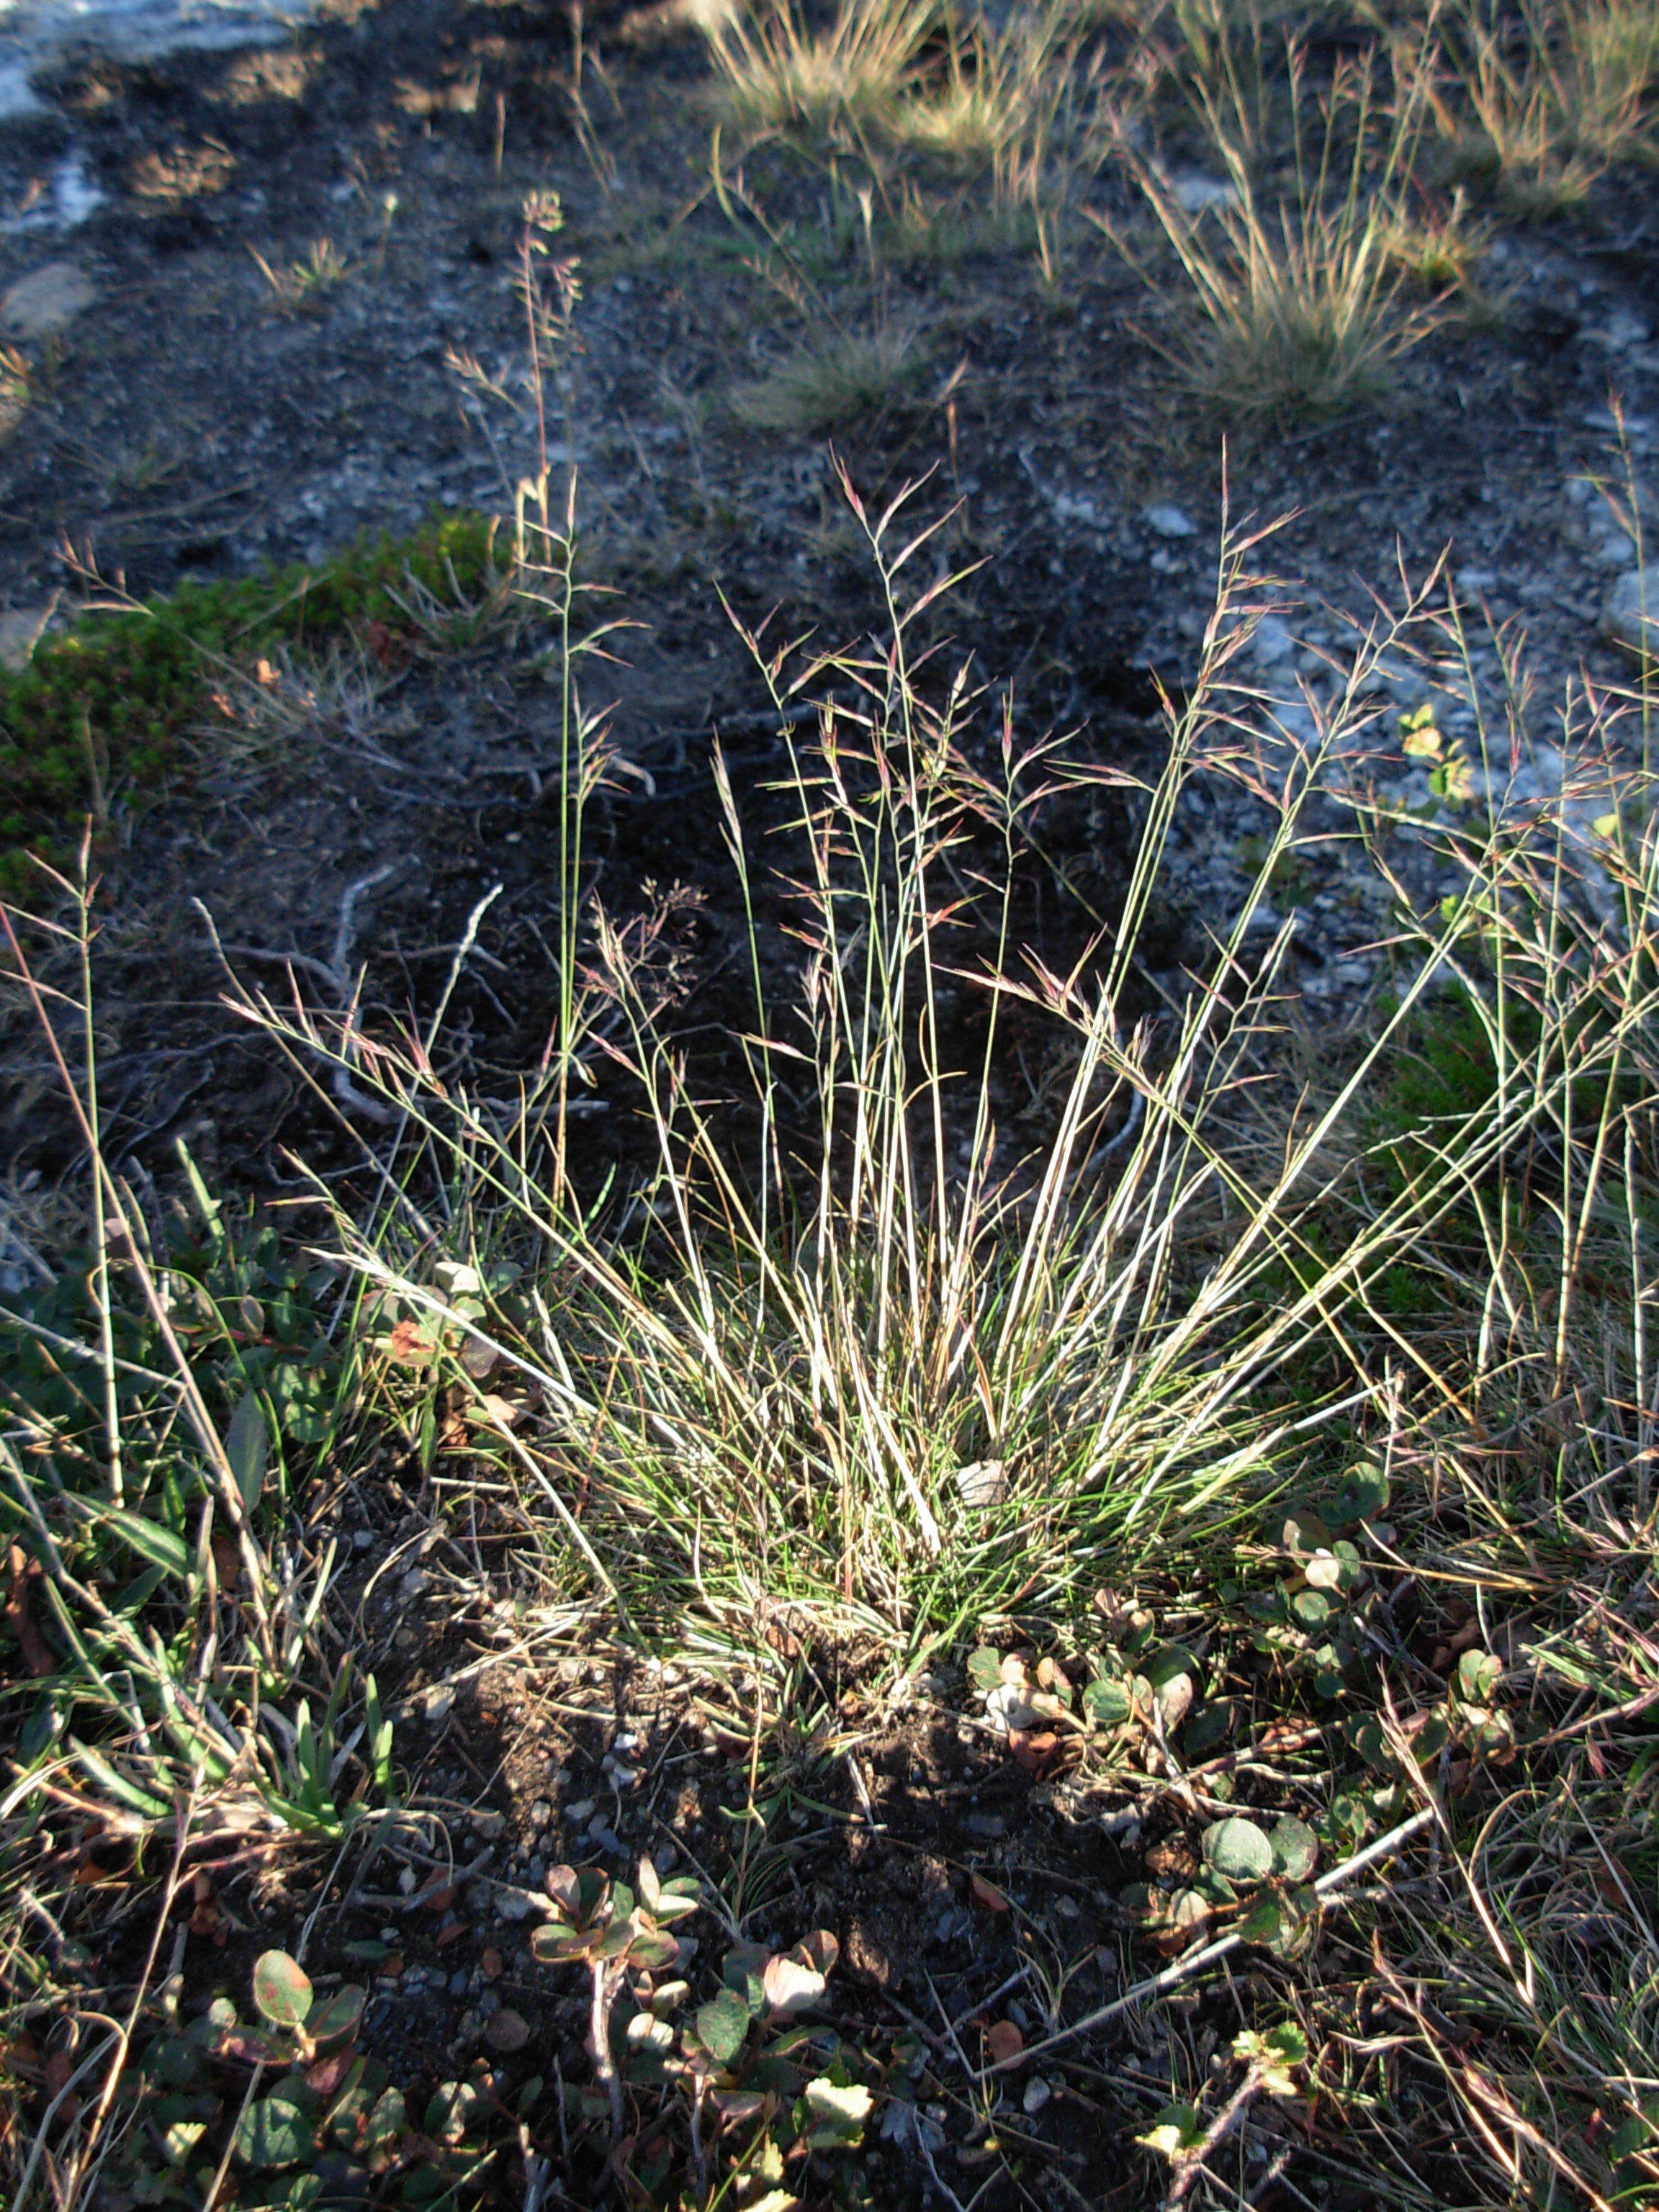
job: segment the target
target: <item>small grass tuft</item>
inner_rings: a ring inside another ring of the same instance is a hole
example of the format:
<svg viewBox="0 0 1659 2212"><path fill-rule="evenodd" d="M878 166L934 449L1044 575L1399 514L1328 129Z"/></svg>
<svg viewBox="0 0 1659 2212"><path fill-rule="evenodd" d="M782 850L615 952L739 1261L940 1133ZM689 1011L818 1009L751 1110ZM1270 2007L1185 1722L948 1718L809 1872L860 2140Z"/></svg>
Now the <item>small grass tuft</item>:
<svg viewBox="0 0 1659 2212"><path fill-rule="evenodd" d="M890 325L873 331L837 331L802 347L757 380L734 391L730 404L739 420L757 428L799 435L823 434L879 411L913 389L923 362L914 330Z"/></svg>
<svg viewBox="0 0 1659 2212"><path fill-rule="evenodd" d="M1206 403L1235 416L1274 418L1329 415L1384 394L1396 362L1434 327L1436 307L1402 301L1403 271L1391 246L1405 223L1405 172L1416 128L1412 106L1390 108L1376 100L1370 63L1340 65L1323 103L1323 123L1310 149L1303 51L1292 43L1286 50L1294 171L1283 190L1261 180L1249 149L1255 131L1231 75L1221 89L1200 82L1197 107L1231 192L1227 201L1190 213L1153 165L1131 152L1131 167L1190 284L1194 325L1171 353L1186 381Z"/></svg>
<svg viewBox="0 0 1659 2212"><path fill-rule="evenodd" d="M885 123L914 80L920 52L933 19L933 0L842 0L829 28L814 32L795 0L775 0L758 12L743 11L699 20L730 116L745 131L798 131L821 137L844 123L867 129Z"/></svg>

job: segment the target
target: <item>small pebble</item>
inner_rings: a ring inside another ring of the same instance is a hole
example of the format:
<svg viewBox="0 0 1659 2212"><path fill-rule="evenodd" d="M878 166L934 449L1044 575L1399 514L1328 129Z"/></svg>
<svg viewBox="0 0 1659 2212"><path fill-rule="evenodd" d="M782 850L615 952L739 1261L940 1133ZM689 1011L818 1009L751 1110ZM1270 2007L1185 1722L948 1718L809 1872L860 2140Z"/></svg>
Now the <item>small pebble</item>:
<svg viewBox="0 0 1659 2212"><path fill-rule="evenodd" d="M1052 2099L1053 2092L1050 2086L1043 2077L1033 2075L1026 2084L1022 2100L1024 2112L1029 2116L1034 2116L1042 2111Z"/></svg>

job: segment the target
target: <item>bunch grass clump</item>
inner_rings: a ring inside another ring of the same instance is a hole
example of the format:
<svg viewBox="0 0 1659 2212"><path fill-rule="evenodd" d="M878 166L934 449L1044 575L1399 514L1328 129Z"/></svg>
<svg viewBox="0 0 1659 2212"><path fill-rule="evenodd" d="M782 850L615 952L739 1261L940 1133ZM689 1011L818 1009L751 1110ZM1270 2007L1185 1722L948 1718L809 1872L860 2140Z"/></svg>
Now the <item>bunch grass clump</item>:
<svg viewBox="0 0 1659 2212"><path fill-rule="evenodd" d="M734 391L731 406L739 420L757 428L801 434L821 434L877 412L913 387L921 362L915 328L883 323L874 329L830 330L798 348L759 379Z"/></svg>
<svg viewBox="0 0 1659 2212"><path fill-rule="evenodd" d="M1070 67L1060 21L1042 11L1016 9L995 33L976 16L964 29L952 10L945 14L943 60L935 61L891 111L887 128L900 143L963 167L991 167L1000 172L1023 149L1026 164L1041 166L1042 149L1065 90Z"/></svg>
<svg viewBox="0 0 1659 2212"><path fill-rule="evenodd" d="M921 50L934 20L933 0L840 0L829 27L815 31L795 0L766 0L758 9L742 9L712 17L702 26L728 113L741 127L751 131L801 131L821 137L842 126L867 131L890 118L915 77Z"/></svg>
<svg viewBox="0 0 1659 2212"><path fill-rule="evenodd" d="M1652 146L1651 94L1659 76L1659 13L1648 0L1589 0L1570 7L1529 0L1516 11L1501 10L1483 0L1456 0L1432 15L1424 38L1443 53L1458 98L1437 98L1438 124L1457 161L1496 177L1504 198L1522 212L1541 212L1583 202L1601 174Z"/></svg>
<svg viewBox="0 0 1659 2212"><path fill-rule="evenodd" d="M1257 151L1262 131L1232 67L1197 77L1195 110L1228 188L1226 198L1195 212L1184 208L1168 180L1146 160L1131 155L1133 173L1190 287L1190 331L1170 349L1183 380L1207 403L1237 416L1279 419L1333 414L1384 395L1398 361L1434 328L1437 306L1406 298L1399 242L1410 231L1408 184L1422 114L1420 94L1409 87L1392 103L1379 99L1371 61L1340 64L1313 119L1303 51L1293 42L1285 48L1291 175L1283 188L1264 179Z"/></svg>
<svg viewBox="0 0 1659 2212"><path fill-rule="evenodd" d="M605 769L603 727L580 707L574 514L520 494L515 573L550 628L562 681L557 1021L514 1096L445 1055L444 1015L479 918L419 1035L234 986L231 1004L268 1048L379 1095L349 1204L337 1174L309 1183L313 1224L296 1256L198 1192L199 1250L159 1251L100 1151L88 905L64 884L82 1002L34 997L82 1121L100 1221L75 1281L9 1325L33 1348L0 1447L21 1663L4 1693L13 1733L0 1877L50 1906L8 1953L15 2033L77 2002L52 1931L67 1909L33 1837L43 1821L104 1821L136 1844L179 1853L203 1830L319 1839L343 1863L420 1818L338 1596L338 1549L307 1516L313 1480L397 1438L425 1482L450 1452L481 1468L530 1550L535 1620L636 1649L720 1655L763 1705L798 1663L783 1655L856 1635L895 1688L969 1648L969 1680L1024 1690L1132 1801L1171 1775L1206 1799L1205 1870L1179 1896L1125 1892L1123 1909L1166 1950L1219 1911L1295 1995L1295 2032L1268 2008L1243 2044L1247 2103L1306 2082L1373 2157L1418 2112L1443 2201L1571 2179L1610 2199L1646 2185L1655 1986L1634 1890L1650 1859L1656 1496L1648 1221L1658 1173L1659 860L1648 765L1617 744L1616 701L1568 702L1558 788L1540 798L1526 757L1525 685L1486 700L1438 576L1355 641L1311 736L1237 677L1257 613L1261 540L1228 538L1194 690L1169 714L1167 761L1133 792L1141 827L1119 904L1065 975L1021 951L1013 890L1034 813L1058 777L923 641L953 579L935 560L939 525L871 513L844 481L887 628L873 648L805 654L747 640L778 716L798 988L777 995L750 876L751 844L718 751L713 763L729 860L750 918L752 1015L741 1040L753 1083L744 1110L710 1102L653 978L651 916L615 917L583 865L585 808ZM776 1998L741 1977L678 2023L663 1923L692 1908L644 1862L632 1886L556 1867L538 1956L591 1980L592 2087L556 2126L526 2106L521 2154L629 2157L629 2112L649 2107L705 2195L739 2154L685 2123L664 2083L743 2095L781 2055ZM1251 919L1331 809L1393 903L1391 997L1310 1079L1285 1036L1296 960L1288 924L1264 940ZM1141 969L1174 823L1195 784L1227 777L1261 810L1248 895L1206 955L1150 992ZM78 2079L86 2103L67 2130L49 2118L20 2154L56 2203L84 2208L137 2139L112 2120L155 1987L103 2009ZM1374 700L1378 662L1460 654L1478 714L1465 771L1407 816ZM277 2145L407 2174L460 2137L328 2075L227 2160L244 2172ZM792 2146L855 2147L877 2094L850 2039L775 2120ZM638 1104L653 1156L642 1171L585 1184L568 1126L582 1092L612 1085ZM1012 1011L1067 1048L1048 1126L1021 1141L1000 1041ZM255 2002L283 2038L351 2038L356 2014L313 2012L301 1960L267 1954ZM1142 2140L1196 2180L1240 2104L1206 2109L1207 2079ZM1334 1901L1319 1853L1366 1863L1435 1838L1429 1873ZM1456 861L1467 889L1421 912L1395 866L1400 832ZM246 2059L234 2016L210 2017L189 2066L206 2080ZM1385 1995L1414 2105L1392 2105L1375 2037L1359 2032ZM817 1999L834 1947L812 1936L772 1974ZM778 1853L758 1810L729 1933ZM1300 1810L1267 1826L1231 1790L1265 1772ZM1215 1747L1248 1706L1274 1747L1264 1761ZM624 2076L608 2032L627 1998L649 2045ZM1048 1997L1046 2051L1092 2017ZM1091 1650L1085 1690L1031 1639Z"/></svg>

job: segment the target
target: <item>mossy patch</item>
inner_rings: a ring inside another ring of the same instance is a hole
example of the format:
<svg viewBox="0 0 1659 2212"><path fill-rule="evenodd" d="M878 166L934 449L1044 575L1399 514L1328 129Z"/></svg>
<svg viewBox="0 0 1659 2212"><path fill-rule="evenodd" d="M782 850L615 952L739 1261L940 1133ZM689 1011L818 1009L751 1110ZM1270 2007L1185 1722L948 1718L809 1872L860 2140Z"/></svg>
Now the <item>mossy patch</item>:
<svg viewBox="0 0 1659 2212"><path fill-rule="evenodd" d="M170 597L152 599L133 611L88 614L71 631L44 641L21 672L0 674L0 891L11 896L39 886L27 854L61 859L101 790L129 802L153 788L178 765L182 738L202 717L216 672L284 644L319 647L380 623L400 634L411 626L398 596L409 576L442 605L480 592L490 568L492 526L480 516L465 515L433 521L406 538L367 538L315 568L297 565L245 580L185 585Z"/></svg>

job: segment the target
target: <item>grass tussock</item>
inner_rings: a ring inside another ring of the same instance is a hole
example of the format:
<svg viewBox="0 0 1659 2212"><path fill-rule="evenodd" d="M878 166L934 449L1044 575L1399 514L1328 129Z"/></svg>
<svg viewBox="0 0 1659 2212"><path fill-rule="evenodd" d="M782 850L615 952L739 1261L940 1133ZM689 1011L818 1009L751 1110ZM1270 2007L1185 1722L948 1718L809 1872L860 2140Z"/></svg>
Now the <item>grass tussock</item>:
<svg viewBox="0 0 1659 2212"><path fill-rule="evenodd" d="M1190 331L1173 349L1182 375L1205 401L1238 416L1274 417L1328 414L1382 395L1396 362L1434 327L1434 307L1403 296L1401 241L1410 234L1408 171L1421 118L1408 94L1403 106L1379 100L1370 64L1340 68L1316 105L1307 88L1304 56L1294 43L1285 50L1291 150L1289 178L1275 182L1251 152L1260 131L1234 69L1223 71L1220 86L1200 76L1195 96L1198 112L1228 190L1213 205L1190 211L1153 165L1132 155L1134 174L1190 288Z"/></svg>
<svg viewBox="0 0 1659 2212"><path fill-rule="evenodd" d="M870 1713L931 1699L981 1729L987 1695L1018 1692L1006 1747L1063 1802L1197 1844L1112 1901L1127 1948L1190 1981L1247 1949L1224 2048L1162 2009L1170 2102L1124 2131L1121 2154L1170 2207L1242 2197L1227 2178L1253 2114L1295 2105L1268 2172L1316 2185L1334 2161L1407 2207L1649 2203L1659 2185L1659 1489L1653 1220L1659 1206L1659 797L1648 702L1576 686L1542 730L1517 647L1489 662L1437 569L1337 656L1332 678L1285 711L1243 678L1261 617L1284 604L1266 533L1224 536L1217 602L1157 766L1144 776L1018 744L971 663L937 645L949 544L903 490L877 514L841 480L878 627L845 650L744 633L775 719L784 822L765 842L791 890L789 954L763 940L755 870L763 864L725 759L711 760L752 1000L726 1065L746 1071L740 1097L712 1097L687 1040L675 892L614 912L593 889L591 807L616 764L577 674L608 629L586 629L574 491L562 511L540 474L520 483L510 541L451 535L339 565L273 605L265 586L125 611L39 650L7 692L9 839L69 805L106 830L208 678L262 643L272 727L305 678L299 647L338 642L342 697L372 624L420 640L533 623L555 688L545 1051L481 1083L449 1012L493 893L476 907L428 1013L396 1018L340 987L317 1006L226 969L226 1018L337 1109L343 1169L295 1162L279 1226L208 1185L181 1154L187 1206L114 1172L105 1146L89 835L51 912L4 919L9 981L36 1023L79 1146L86 1243L0 1310L11 1349L1 1432L0 2172L15 2211L613 2196L638 2207L858 2201L867 2125L934 2166L921 2109L973 2112L972 2154L1004 2156L1007 2077L1037 2057L1081 2097L1117 2068L1121 2021L1173 1984L1150 1973L1091 2010L1048 1921L1020 1919L1027 2040L826 2009L836 1948L822 1930L769 1953L798 1828ZM1642 143L1651 68L1635 0L1595 0L1580 15L1437 12L1385 89L1373 56L1339 60L1323 84L1221 9L1184 5L1170 69L1223 192L1191 207L1121 117L1091 116L1182 272L1189 388L1267 421L1333 414L1387 389L1484 236L1474 198L1434 191L1429 128L1480 130L1502 175L1527 193L1584 190ZM582 2077L508 2077L477 2041L419 2104L361 2046L366 1993L310 1948L343 1921L385 1856L408 1877L366 1894L380 1917L455 1902L447 1821L424 1778L429 1748L362 1658L372 1608L411 1605L431 1574L481 1644L696 1669L743 1721L746 1784L733 1872L556 1865L496 1887L542 1920L514 1970L569 1977ZM1059 205L1077 138L1081 19L994 30L844 3L822 27L787 7L707 20L727 113L757 138L855 145L870 331L836 311L717 142L714 196L808 331L803 347L736 398L757 428L812 434L881 410L910 386L918 345L888 313L878 201L896 228L921 205L887 160L989 169L998 214ZM1117 897L1066 973L1018 940L1043 805L1064 783L1108 786L1135 824ZM1377 988L1341 1030L1314 1012L1293 921L1273 920L1334 840L1378 894ZM1195 792L1226 782L1258 823L1235 911L1154 967L1176 823ZM207 2007L185 1998L187 1937L225 1931L233 1891L285 1929ZM520 278L539 377L558 373L577 294L565 263ZM1383 672L1429 669L1465 710L1450 738L1382 714ZM625 1105L644 1135L597 1182L583 1170L584 1109ZM1426 846L1454 890L1426 909L1401 862ZM850 1701L818 1669L857 1651ZM684 1951L672 1926L696 1913L714 1939Z"/></svg>
<svg viewBox="0 0 1659 2212"><path fill-rule="evenodd" d="M1460 0L1432 20L1427 39L1458 96L1438 99L1438 122L1456 162L1495 177L1506 200L1522 212L1540 212L1581 203L1604 171L1652 148L1651 93L1659 74L1659 15L1648 0L1593 0L1567 8L1530 0L1517 11L1499 10L1480 0Z"/></svg>
<svg viewBox="0 0 1659 2212"><path fill-rule="evenodd" d="M837 429L859 418L877 414L914 389L922 361L915 331L886 327L873 331L828 332L820 343L805 344L769 371L764 377L733 392L731 404L738 420L757 428L787 434L815 435Z"/></svg>
<svg viewBox="0 0 1659 2212"><path fill-rule="evenodd" d="M702 27L731 118L744 130L804 130L820 136L842 125L868 130L890 118L915 76L919 52L933 18L930 0L895 7L890 0L842 0L828 27L816 30L793 0L776 0L758 10L740 10L710 20Z"/></svg>
<svg viewBox="0 0 1659 2212"><path fill-rule="evenodd" d="M890 133L899 143L963 167L1003 167L1018 160L1040 165L1055 110L1064 97L1069 66L1061 49L1063 28L1053 17L1019 9L994 33L976 18L964 28L947 15L944 57L895 106L887 122Z"/></svg>

